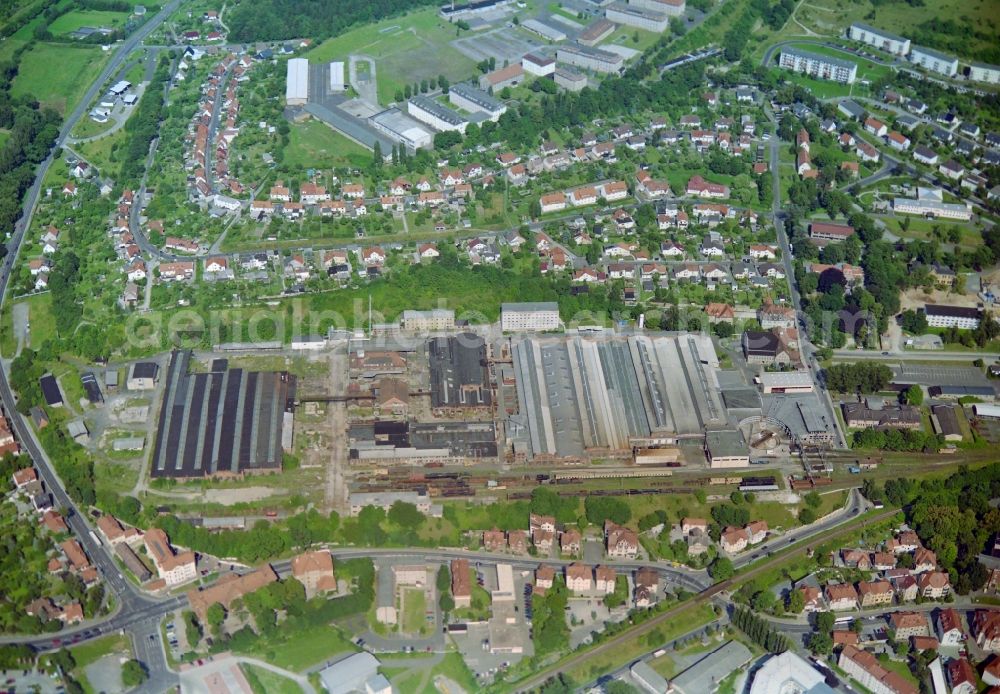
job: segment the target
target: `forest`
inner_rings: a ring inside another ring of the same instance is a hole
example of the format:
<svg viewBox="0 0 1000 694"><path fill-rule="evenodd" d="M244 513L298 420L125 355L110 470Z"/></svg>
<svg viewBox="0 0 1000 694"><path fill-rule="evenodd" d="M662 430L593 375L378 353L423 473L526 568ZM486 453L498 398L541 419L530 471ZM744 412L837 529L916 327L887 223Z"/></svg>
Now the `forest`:
<svg viewBox="0 0 1000 694"><path fill-rule="evenodd" d="M352 26L373 22L420 7L440 4L435 0L368 0L362 3L351 0L259 0L236 4L226 15L230 41L264 41L311 37L319 41L340 34Z"/></svg>

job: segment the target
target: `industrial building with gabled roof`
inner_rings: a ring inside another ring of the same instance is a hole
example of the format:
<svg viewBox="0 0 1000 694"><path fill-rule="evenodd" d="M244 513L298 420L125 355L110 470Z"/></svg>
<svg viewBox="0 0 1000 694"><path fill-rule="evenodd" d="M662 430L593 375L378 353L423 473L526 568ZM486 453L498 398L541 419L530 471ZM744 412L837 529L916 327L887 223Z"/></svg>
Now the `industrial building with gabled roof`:
<svg viewBox="0 0 1000 694"><path fill-rule="evenodd" d="M461 408L490 406L491 400L491 391L487 359L486 343L481 337L472 333L462 333L455 336L433 338L427 344L430 367L431 403L433 408Z"/></svg>
<svg viewBox="0 0 1000 694"><path fill-rule="evenodd" d="M193 478L220 475L235 476L280 470L284 449L290 446L295 378L286 372L251 372L240 369L228 369L225 362L208 372L194 373L189 372L191 351L173 351L167 371L164 398L160 411L151 473L153 477Z"/></svg>
<svg viewBox="0 0 1000 694"><path fill-rule="evenodd" d="M290 106L301 106L306 104L308 100L309 60L302 58L291 58L287 63L286 86L286 104Z"/></svg>

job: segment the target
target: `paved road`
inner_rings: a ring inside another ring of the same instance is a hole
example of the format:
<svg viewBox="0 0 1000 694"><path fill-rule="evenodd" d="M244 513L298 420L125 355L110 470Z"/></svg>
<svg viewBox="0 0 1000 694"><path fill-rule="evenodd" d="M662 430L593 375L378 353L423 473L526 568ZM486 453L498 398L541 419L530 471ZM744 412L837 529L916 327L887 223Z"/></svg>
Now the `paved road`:
<svg viewBox="0 0 1000 694"><path fill-rule="evenodd" d="M732 562L737 569L750 565L769 552L777 551L795 542L806 540L823 535L847 519L852 519L865 512L870 508L870 504L860 493L857 489L851 488L846 506L838 512L832 514L824 521L796 529L754 547L752 551L745 552Z"/></svg>
<svg viewBox="0 0 1000 694"><path fill-rule="evenodd" d="M526 693L538 688L550 678L578 667L598 654L613 651L635 638L646 634L660 625L668 622L692 607L708 602L762 573L769 571L774 565L782 563L793 557L813 551L820 545L854 530L859 523L877 522L893 516L899 510L891 509L864 520L854 519L808 543L798 543L792 550L777 557L769 558L752 567L735 577L715 584L704 590L692 599L670 608L640 624L625 630L595 647L571 655L551 666L542 669L527 679L517 683L517 691Z"/></svg>
<svg viewBox="0 0 1000 694"><path fill-rule="evenodd" d="M891 362L910 361L938 361L963 362L970 364L977 359L989 360L1000 359L1000 353L990 352L959 352L935 350L878 352L867 350L842 350L833 350L833 360L838 362L862 360L870 360Z"/></svg>
<svg viewBox="0 0 1000 694"><path fill-rule="evenodd" d="M773 193L771 217L782 252L782 262L789 287L791 304L798 313L801 306L801 299L792 262L793 256L788 234L785 228L784 214L781 210L781 186L779 168L779 147L781 143L778 135L777 122L769 106L765 105L765 113L772 126L772 133L769 142L769 154ZM832 400L821 376L821 370L815 355L816 349L810 340L808 332L800 318L799 341L801 359L809 371L818 390L818 396L824 407L827 420L834 428L836 447L847 448L846 438L837 418Z"/></svg>
<svg viewBox="0 0 1000 694"><path fill-rule="evenodd" d="M160 692L176 685L178 679L167 667L160 643L158 654L152 647L160 642L155 626L150 623L150 617L162 614L168 601L157 600L142 594L121 575L107 548L90 537L91 526L67 494L27 420L16 413L16 399L9 385L7 366L0 367L0 397L19 441L33 460L40 477L52 495L55 505L64 510L68 525L103 578L108 589L115 594L118 603L116 614L104 624L90 629L97 632L89 637L128 627L134 642L148 641L146 648L136 650L151 676L144 686L145 691ZM24 196L24 214L16 224L8 245L9 251L0 269L0 306L5 298L13 267L17 261L21 244L31 221L46 174L53 161L53 154L66 144L72 130L107 81L149 34L179 7L181 0L170 0L159 12L120 45L111 59L84 94L72 112L67 115L51 153L38 167L35 180ZM49 637L48 643L43 640L27 642L38 650L46 650L63 645L62 637L57 641Z"/></svg>

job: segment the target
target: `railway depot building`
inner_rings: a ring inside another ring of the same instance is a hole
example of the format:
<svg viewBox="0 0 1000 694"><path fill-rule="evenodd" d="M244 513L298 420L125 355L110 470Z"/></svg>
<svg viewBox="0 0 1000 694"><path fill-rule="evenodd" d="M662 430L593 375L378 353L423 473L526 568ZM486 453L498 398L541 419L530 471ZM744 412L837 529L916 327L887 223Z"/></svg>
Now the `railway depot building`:
<svg viewBox="0 0 1000 694"><path fill-rule="evenodd" d="M192 373L190 369L192 352L172 351L165 379L165 392L160 410L151 473L153 477L192 478L216 476L233 476L280 471L283 452L291 448L292 412L295 393L295 377L285 372L255 372L237 368L230 369L226 359L215 359L207 372Z"/></svg>

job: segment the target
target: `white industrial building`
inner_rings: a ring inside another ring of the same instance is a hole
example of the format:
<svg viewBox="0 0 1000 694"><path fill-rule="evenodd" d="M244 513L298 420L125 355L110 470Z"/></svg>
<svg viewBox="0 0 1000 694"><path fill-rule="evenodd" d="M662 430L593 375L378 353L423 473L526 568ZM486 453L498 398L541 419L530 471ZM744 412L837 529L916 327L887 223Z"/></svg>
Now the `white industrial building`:
<svg viewBox="0 0 1000 694"><path fill-rule="evenodd" d="M120 96L126 92L131 86L130 82L123 80L118 82L109 89L110 93L116 96Z"/></svg>
<svg viewBox="0 0 1000 694"><path fill-rule="evenodd" d="M287 66L286 89L286 104L290 106L297 106L306 105L308 98L308 84L309 60L302 58L294 58L287 61Z"/></svg>
<svg viewBox="0 0 1000 694"><path fill-rule="evenodd" d="M524 71L535 76L545 76L552 75L556 69L556 62L553 58L532 53L524 55L521 62Z"/></svg>
<svg viewBox="0 0 1000 694"><path fill-rule="evenodd" d="M918 215L928 217L966 221L970 220L972 216L972 206L968 203L944 203L943 198L943 193L940 189L932 188L918 187L916 198L895 197L893 203L893 209L895 213Z"/></svg>
<svg viewBox="0 0 1000 694"><path fill-rule="evenodd" d="M429 125L437 131L456 131L464 134L469 121L456 112L423 95L418 95L411 98L408 103L408 113L416 119Z"/></svg>
<svg viewBox="0 0 1000 694"><path fill-rule="evenodd" d="M342 92L346 90L345 73L345 63L342 61L334 61L329 64L329 89L333 92Z"/></svg>
<svg viewBox="0 0 1000 694"><path fill-rule="evenodd" d="M629 0L629 5L665 14L669 16L681 16L685 12L686 6L685 0Z"/></svg>
<svg viewBox="0 0 1000 694"><path fill-rule="evenodd" d="M831 80L846 84L851 84L856 80L857 64L850 61L818 54L792 47L784 46L781 51L779 62L780 67L802 73L812 77Z"/></svg>
<svg viewBox="0 0 1000 694"><path fill-rule="evenodd" d="M468 84L461 83L449 87L449 102L456 106L470 112L482 112L488 114L489 120L496 122L507 109L503 103L481 90Z"/></svg>
<svg viewBox="0 0 1000 694"><path fill-rule="evenodd" d="M438 308L424 311L416 310L404 310L402 318L403 327L407 330L419 332L432 332L453 330L455 326L455 312L451 309Z"/></svg>
<svg viewBox="0 0 1000 694"><path fill-rule="evenodd" d="M669 18L666 14L634 4L614 3L606 8L606 18L610 21L658 33L664 32L669 27Z"/></svg>
<svg viewBox="0 0 1000 694"><path fill-rule="evenodd" d="M624 61L621 55L594 48L570 44L558 48L557 55L557 60L562 63L598 72L609 73L618 72L622 69Z"/></svg>
<svg viewBox="0 0 1000 694"><path fill-rule="evenodd" d="M932 49L918 46L912 46L909 58L911 62L928 70L951 77L956 76L958 69L958 59Z"/></svg>
<svg viewBox="0 0 1000 694"><path fill-rule="evenodd" d="M855 22L849 27L848 34L850 39L867 44L896 55L904 56L910 52L910 39L883 31L865 23Z"/></svg>
<svg viewBox="0 0 1000 694"><path fill-rule="evenodd" d="M413 152L417 149L431 146L433 141L433 135L425 129L416 121L405 114L399 109L394 107L384 110L368 119L373 128L406 147L408 151Z"/></svg>
<svg viewBox="0 0 1000 694"><path fill-rule="evenodd" d="M501 327L503 331L545 331L556 330L561 326L557 302L534 302L532 303L503 303L501 309Z"/></svg>
<svg viewBox="0 0 1000 694"><path fill-rule="evenodd" d="M1000 66L981 63L970 63L969 79L973 81L983 82L992 84L996 84L1000 83Z"/></svg>

